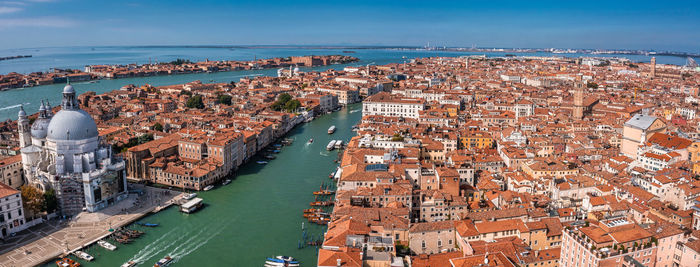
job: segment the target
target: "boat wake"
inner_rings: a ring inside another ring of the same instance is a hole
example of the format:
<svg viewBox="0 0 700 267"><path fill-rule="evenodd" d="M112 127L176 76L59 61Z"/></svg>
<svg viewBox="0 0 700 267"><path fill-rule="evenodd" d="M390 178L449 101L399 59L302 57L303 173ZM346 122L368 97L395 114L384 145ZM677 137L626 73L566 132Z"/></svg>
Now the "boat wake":
<svg viewBox="0 0 700 267"><path fill-rule="evenodd" d="M322 156L326 157L330 156L330 152L321 151L320 154Z"/></svg>
<svg viewBox="0 0 700 267"><path fill-rule="evenodd" d="M264 74L258 73L254 74L240 75L228 76L231 78L239 78L251 76L261 76Z"/></svg>
<svg viewBox="0 0 700 267"><path fill-rule="evenodd" d="M17 105L13 105L0 108L0 112L2 110L5 110L17 108L21 106L24 104L16 104ZM28 105L31 103L23 103L25 104L24 105Z"/></svg>
<svg viewBox="0 0 700 267"><path fill-rule="evenodd" d="M195 251L206 244L212 239L217 236L225 229L225 225L222 225L218 230L212 233L201 238L201 232L184 242L184 244L179 246L175 248L171 254L175 262Z"/></svg>
<svg viewBox="0 0 700 267"><path fill-rule="evenodd" d="M354 109L356 110L352 110L348 113L353 113L361 111L360 109Z"/></svg>

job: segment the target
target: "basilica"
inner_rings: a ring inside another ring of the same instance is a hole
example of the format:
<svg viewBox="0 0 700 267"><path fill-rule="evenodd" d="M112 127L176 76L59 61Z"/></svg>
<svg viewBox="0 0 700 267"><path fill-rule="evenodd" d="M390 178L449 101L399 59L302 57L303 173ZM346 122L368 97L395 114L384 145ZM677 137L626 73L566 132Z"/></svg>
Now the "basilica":
<svg viewBox="0 0 700 267"><path fill-rule="evenodd" d="M44 191L51 189L55 190L61 212L65 215L74 215L82 211L95 212L127 197L128 193L124 170L125 166L124 160L113 155L111 146L103 142L98 133L97 125L88 113L80 109L73 86L69 84L64 87L61 110L54 114L48 102L42 102L38 116L30 126L30 121L24 109L20 108L18 123L23 171L28 183Z"/></svg>

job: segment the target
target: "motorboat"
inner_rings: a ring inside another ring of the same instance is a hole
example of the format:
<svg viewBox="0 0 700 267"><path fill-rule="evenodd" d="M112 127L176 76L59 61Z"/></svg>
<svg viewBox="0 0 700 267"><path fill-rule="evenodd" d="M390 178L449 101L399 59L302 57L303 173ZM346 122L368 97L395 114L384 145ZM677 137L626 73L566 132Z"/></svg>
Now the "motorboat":
<svg viewBox="0 0 700 267"><path fill-rule="evenodd" d="M137 265L138 264L134 261L129 261L121 265L121 267L133 267Z"/></svg>
<svg viewBox="0 0 700 267"><path fill-rule="evenodd" d="M267 267L296 267L300 266L298 261L296 261L293 257L283 256L278 256L275 258L267 258L264 266Z"/></svg>
<svg viewBox="0 0 700 267"><path fill-rule="evenodd" d="M94 257L85 252L81 251L75 251L73 254L79 258L88 261L90 261L94 260Z"/></svg>
<svg viewBox="0 0 700 267"><path fill-rule="evenodd" d="M165 256L165 257L161 259L153 265L155 266L153 267L161 267L168 266L171 262L172 264L173 259L169 256Z"/></svg>
<svg viewBox="0 0 700 267"><path fill-rule="evenodd" d="M329 151L333 150L334 148L335 150L335 145L336 141L335 140L331 140L328 144L326 148Z"/></svg>
<svg viewBox="0 0 700 267"><path fill-rule="evenodd" d="M205 191L208 191L214 188L214 186L213 185L209 185L205 187L204 188L203 190Z"/></svg>
<svg viewBox="0 0 700 267"><path fill-rule="evenodd" d="M96 242L98 243L97 244L102 247L109 250L116 250L117 248L116 246L104 240L100 240Z"/></svg>
<svg viewBox="0 0 700 267"><path fill-rule="evenodd" d="M190 194L185 194L184 199L189 200L190 200L197 196L197 194L195 193L188 193Z"/></svg>
<svg viewBox="0 0 700 267"><path fill-rule="evenodd" d="M266 164L269 162L267 161L258 161L255 163L260 164Z"/></svg>
<svg viewBox="0 0 700 267"><path fill-rule="evenodd" d="M160 225L156 223L155 223L137 223L138 225L148 227L156 227Z"/></svg>
<svg viewBox="0 0 700 267"><path fill-rule="evenodd" d="M221 184L223 185L227 185L231 183L231 179L227 179Z"/></svg>
<svg viewBox="0 0 700 267"><path fill-rule="evenodd" d="M266 155L265 157L266 159L270 159L271 160L276 159L276 156L272 155Z"/></svg>
<svg viewBox="0 0 700 267"><path fill-rule="evenodd" d="M306 143L310 144L313 143L314 139L313 138L309 139L310 140Z"/></svg>
<svg viewBox="0 0 700 267"><path fill-rule="evenodd" d="M335 125L331 125L333 126L329 127L328 132L328 134L332 134L336 131L336 127Z"/></svg>
<svg viewBox="0 0 700 267"><path fill-rule="evenodd" d="M69 258L63 258L55 262L58 267L80 267L81 265L81 264Z"/></svg>

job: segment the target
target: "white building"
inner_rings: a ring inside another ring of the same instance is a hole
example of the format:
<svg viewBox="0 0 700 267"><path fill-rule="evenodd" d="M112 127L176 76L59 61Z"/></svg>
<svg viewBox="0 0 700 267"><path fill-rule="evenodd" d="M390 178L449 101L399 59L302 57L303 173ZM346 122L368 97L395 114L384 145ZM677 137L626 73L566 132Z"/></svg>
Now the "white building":
<svg viewBox="0 0 700 267"><path fill-rule="evenodd" d="M363 102L363 116L372 115L386 116L389 117L419 118L419 111L425 110L425 104L423 100L411 98L399 98L385 92L381 92L369 97Z"/></svg>
<svg viewBox="0 0 700 267"><path fill-rule="evenodd" d="M0 183L0 238L4 239L11 234L25 229L25 220L20 192L7 185Z"/></svg>
<svg viewBox="0 0 700 267"><path fill-rule="evenodd" d="M125 166L123 159L113 157L111 146L102 142L95 122L88 113L79 108L75 90L71 85L66 85L63 90L62 109L53 116L50 106L42 104L39 111L39 116L29 130L29 120L24 110L20 109L18 121L23 170L28 183L44 191L53 188L57 196L61 212L66 215L74 215L84 210L94 212L126 197L128 190L124 172Z"/></svg>

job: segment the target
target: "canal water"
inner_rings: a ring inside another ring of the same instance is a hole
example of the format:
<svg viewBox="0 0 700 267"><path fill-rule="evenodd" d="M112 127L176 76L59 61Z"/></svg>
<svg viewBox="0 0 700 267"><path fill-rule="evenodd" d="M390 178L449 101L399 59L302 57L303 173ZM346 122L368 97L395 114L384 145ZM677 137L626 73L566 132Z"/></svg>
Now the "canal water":
<svg viewBox="0 0 700 267"><path fill-rule="evenodd" d="M325 227L310 224L302 216L303 209L309 208L309 202L314 201L313 191L317 191L322 184L330 184L329 174L337 167L338 150L329 152L325 149L330 139L341 139L347 142L355 134L350 128L361 119L361 104L355 104L336 112L322 116L309 123L301 124L288 133L287 137L295 140L291 145L283 147L275 159L264 165L256 164L257 158L242 166L231 183L206 192L197 192L204 200L205 206L199 211L190 215L182 213L174 206L158 213L143 218L138 222L159 223L159 227L151 228L132 225L133 229L143 230L147 233L130 244L119 245L117 251L109 251L95 245L86 250L97 259L90 263L79 261L86 266L118 266L131 259L139 262L139 266L151 266L162 257L169 255L175 258L174 266L262 266L266 257L281 255L295 256L304 266L315 266L317 258L317 247L297 248L302 236L302 222L310 239L320 239ZM331 135L326 132L331 125L336 125L337 131ZM310 138L314 139L314 143L306 144Z"/></svg>

